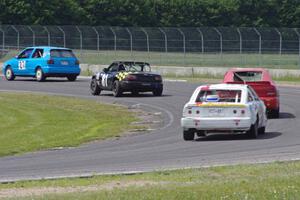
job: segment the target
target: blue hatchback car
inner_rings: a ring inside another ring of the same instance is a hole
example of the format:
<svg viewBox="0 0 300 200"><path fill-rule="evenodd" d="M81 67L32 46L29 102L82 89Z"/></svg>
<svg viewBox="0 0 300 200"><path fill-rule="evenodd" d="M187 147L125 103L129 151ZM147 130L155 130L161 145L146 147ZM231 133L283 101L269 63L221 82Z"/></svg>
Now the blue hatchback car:
<svg viewBox="0 0 300 200"><path fill-rule="evenodd" d="M77 77L80 73L79 61L74 54L71 49L66 48L43 46L37 46L35 47L29 47L20 52L20 54L13 58L7 61L3 65L3 73L6 79L10 81L15 79L16 76L31 77L35 77L37 81L44 81L48 77L66 77L70 81L75 81Z"/></svg>

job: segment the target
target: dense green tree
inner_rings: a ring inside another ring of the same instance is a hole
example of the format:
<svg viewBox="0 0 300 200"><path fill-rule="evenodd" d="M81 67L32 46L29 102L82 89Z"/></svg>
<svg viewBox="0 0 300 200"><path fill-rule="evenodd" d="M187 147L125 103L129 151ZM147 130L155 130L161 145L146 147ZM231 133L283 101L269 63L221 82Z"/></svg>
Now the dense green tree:
<svg viewBox="0 0 300 200"><path fill-rule="evenodd" d="M45 0L0 0L0 23L7 24L41 24L46 25L51 24L60 25L75 24L98 25L125 26L223 26L263 26L300 27L300 0L142 0Z"/></svg>

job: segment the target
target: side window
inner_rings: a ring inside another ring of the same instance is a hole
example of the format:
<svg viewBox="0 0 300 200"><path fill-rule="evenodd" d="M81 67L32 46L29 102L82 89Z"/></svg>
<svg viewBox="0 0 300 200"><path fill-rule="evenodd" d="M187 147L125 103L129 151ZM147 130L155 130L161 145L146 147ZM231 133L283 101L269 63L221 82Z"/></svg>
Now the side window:
<svg viewBox="0 0 300 200"><path fill-rule="evenodd" d="M33 54L32 57L33 58L42 58L43 56L43 54L44 50L42 49L36 49Z"/></svg>
<svg viewBox="0 0 300 200"><path fill-rule="evenodd" d="M21 54L19 54L18 58L20 59L29 58L33 50L34 49L28 49L24 50Z"/></svg>
<svg viewBox="0 0 300 200"><path fill-rule="evenodd" d="M109 71L108 69L109 72L114 72L118 71L118 64L114 63L109 67Z"/></svg>

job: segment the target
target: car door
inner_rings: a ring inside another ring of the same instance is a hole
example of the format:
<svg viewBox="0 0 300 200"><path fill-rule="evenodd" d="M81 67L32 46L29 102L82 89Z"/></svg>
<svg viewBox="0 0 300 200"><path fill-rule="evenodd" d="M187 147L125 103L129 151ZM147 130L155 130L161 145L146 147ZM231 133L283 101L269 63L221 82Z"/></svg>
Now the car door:
<svg viewBox="0 0 300 200"><path fill-rule="evenodd" d="M37 66L43 67L42 58L43 60L44 49L40 48L38 48L34 50L30 59L29 58L27 62L27 66L28 74L29 72L32 76L33 75L35 74L35 70Z"/></svg>
<svg viewBox="0 0 300 200"><path fill-rule="evenodd" d="M114 75L117 73L118 65L117 63L112 63L107 69L107 70L102 72L102 73L98 74L100 75L99 80L99 81L101 88L106 90L108 89L110 90L112 86L113 78L114 80Z"/></svg>
<svg viewBox="0 0 300 200"><path fill-rule="evenodd" d="M17 56L17 63L13 65L13 70L16 75L27 75L29 74L28 67L30 63L31 56L33 51L33 48L30 48L26 49Z"/></svg>
<svg viewBox="0 0 300 200"><path fill-rule="evenodd" d="M108 89L112 89L112 86L117 73L118 73L118 63L113 63L110 67L107 74L107 87Z"/></svg>
<svg viewBox="0 0 300 200"><path fill-rule="evenodd" d="M254 99L256 106L258 110L257 111L260 121L260 123L263 123L263 120L265 120L266 114L265 116L266 110L266 108L263 101L261 100L254 90L250 87L249 88L249 89Z"/></svg>

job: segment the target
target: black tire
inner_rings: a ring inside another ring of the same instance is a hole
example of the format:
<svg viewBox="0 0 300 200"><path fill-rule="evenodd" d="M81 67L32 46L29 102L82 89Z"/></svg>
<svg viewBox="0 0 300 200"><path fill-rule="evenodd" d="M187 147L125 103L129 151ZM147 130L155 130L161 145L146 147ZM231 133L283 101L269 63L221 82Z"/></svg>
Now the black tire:
<svg viewBox="0 0 300 200"><path fill-rule="evenodd" d="M41 68L37 68L36 70L35 77L38 82L46 81L45 80L46 78Z"/></svg>
<svg viewBox="0 0 300 200"><path fill-rule="evenodd" d="M265 134L265 127L262 127L258 129L258 134L262 135Z"/></svg>
<svg viewBox="0 0 300 200"><path fill-rule="evenodd" d="M258 134L258 120L252 125L251 126L251 127L249 131L247 131L247 135L249 138L253 138L253 139L257 138Z"/></svg>
<svg viewBox="0 0 300 200"><path fill-rule="evenodd" d="M77 77L77 75L68 75L67 77L68 81L76 81Z"/></svg>
<svg viewBox="0 0 300 200"><path fill-rule="evenodd" d="M153 95L156 96L161 96L163 91L163 88L159 88L154 90L153 91Z"/></svg>
<svg viewBox="0 0 300 200"><path fill-rule="evenodd" d="M90 83L90 90L92 95L100 95L101 91L101 90L97 82L96 78L93 78Z"/></svg>
<svg viewBox="0 0 300 200"><path fill-rule="evenodd" d="M5 71L5 76L6 80L11 81L13 81L15 78L15 76L11 68L9 67L7 67Z"/></svg>
<svg viewBox="0 0 300 200"><path fill-rule="evenodd" d="M268 114L268 118L279 118L279 112L280 114L279 109L280 108L276 109L271 109L267 112Z"/></svg>
<svg viewBox="0 0 300 200"><path fill-rule="evenodd" d="M186 130L186 132L184 129L183 134L183 138L185 141L189 141L194 140L195 132L189 129L190 130Z"/></svg>
<svg viewBox="0 0 300 200"><path fill-rule="evenodd" d="M122 92L123 94L120 84L121 83L117 80L116 79L113 83L113 87L112 88L113 94L115 97L119 97L122 96Z"/></svg>

